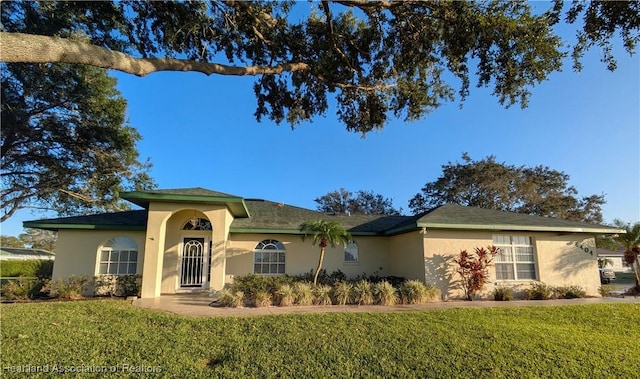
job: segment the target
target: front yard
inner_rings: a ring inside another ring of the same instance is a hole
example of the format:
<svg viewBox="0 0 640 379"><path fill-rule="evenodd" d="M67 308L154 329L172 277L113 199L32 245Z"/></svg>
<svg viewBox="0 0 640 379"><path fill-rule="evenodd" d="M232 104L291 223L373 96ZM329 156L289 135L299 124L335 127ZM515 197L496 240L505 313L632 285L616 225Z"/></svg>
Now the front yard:
<svg viewBox="0 0 640 379"><path fill-rule="evenodd" d="M4 377L22 377L26 371L45 377L65 371L84 376L125 375L146 370L145 376L182 377L396 377L474 377L635 377L639 371L640 304L582 305L555 307L472 308L405 313L287 315L244 318L188 318L130 306L127 302L114 300L75 301L1 305L1 363Z"/></svg>

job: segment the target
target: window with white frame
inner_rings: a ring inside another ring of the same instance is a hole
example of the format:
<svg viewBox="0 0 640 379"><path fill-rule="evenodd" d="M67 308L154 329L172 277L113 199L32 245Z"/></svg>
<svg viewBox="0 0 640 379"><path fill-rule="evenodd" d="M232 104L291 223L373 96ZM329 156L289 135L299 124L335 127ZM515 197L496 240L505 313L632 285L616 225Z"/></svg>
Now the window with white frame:
<svg viewBox="0 0 640 379"><path fill-rule="evenodd" d="M344 251L344 262L347 263L357 263L358 261L358 245L354 242L356 241L350 241L347 245Z"/></svg>
<svg viewBox="0 0 640 379"><path fill-rule="evenodd" d="M264 240L257 244L254 250L254 274L285 274L286 252L284 245L279 241L271 239L267 240Z"/></svg>
<svg viewBox="0 0 640 379"><path fill-rule="evenodd" d="M101 247L99 253L99 267L98 274L121 275L133 275L137 273L138 250L136 242L132 238L120 236L122 237L116 237L110 240Z"/></svg>
<svg viewBox="0 0 640 379"><path fill-rule="evenodd" d="M536 280L536 266L534 249L530 237L526 236L519 236L497 235L493 237L493 244L500 249L501 254L496 255L495 262L497 280Z"/></svg>

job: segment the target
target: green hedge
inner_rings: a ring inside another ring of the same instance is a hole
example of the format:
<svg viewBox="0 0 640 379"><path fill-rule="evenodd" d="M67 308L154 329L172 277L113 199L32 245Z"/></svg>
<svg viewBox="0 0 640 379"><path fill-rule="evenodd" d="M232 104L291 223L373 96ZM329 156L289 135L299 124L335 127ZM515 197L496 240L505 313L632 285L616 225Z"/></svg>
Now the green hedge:
<svg viewBox="0 0 640 379"><path fill-rule="evenodd" d="M46 278L50 279L52 275L54 260L4 260L0 262L0 277L31 277Z"/></svg>

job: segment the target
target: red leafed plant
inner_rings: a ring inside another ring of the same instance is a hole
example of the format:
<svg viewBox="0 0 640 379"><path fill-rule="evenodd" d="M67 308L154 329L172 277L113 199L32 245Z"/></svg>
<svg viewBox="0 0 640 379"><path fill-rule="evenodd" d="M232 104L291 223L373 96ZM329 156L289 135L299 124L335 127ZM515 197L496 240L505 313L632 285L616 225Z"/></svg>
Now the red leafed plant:
<svg viewBox="0 0 640 379"><path fill-rule="evenodd" d="M453 260L458 265L457 272L462 278L462 285L465 291L465 295L466 299L471 301L481 291L488 280L489 275L488 268L492 263L494 258L500 251L496 246L490 246L486 249L482 247L475 249L475 256L469 253L465 250L461 251L458 259Z"/></svg>

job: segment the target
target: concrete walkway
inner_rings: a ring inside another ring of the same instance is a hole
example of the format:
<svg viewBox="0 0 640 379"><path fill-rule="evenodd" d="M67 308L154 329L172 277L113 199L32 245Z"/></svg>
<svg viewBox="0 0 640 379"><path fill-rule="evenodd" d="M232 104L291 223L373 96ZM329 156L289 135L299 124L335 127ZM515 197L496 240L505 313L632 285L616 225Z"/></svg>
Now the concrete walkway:
<svg viewBox="0 0 640 379"><path fill-rule="evenodd" d="M349 305L345 306L302 306L280 307L276 306L257 308L252 307L238 308L213 307L209 305L214 299L205 294L200 295L165 295L159 298L145 299L136 299L131 303L135 306L158 310L185 316L196 317L241 317L271 315L293 314L334 313L338 312L353 313L400 312L420 311L455 308L476 307L503 307L526 306L554 306L588 304L602 304L633 303L640 304L640 298L629 297L621 298L616 297L554 300L537 301L533 300L520 300L503 302L482 300L478 301L459 301L439 302L417 305L381 306L377 305L365 306Z"/></svg>

